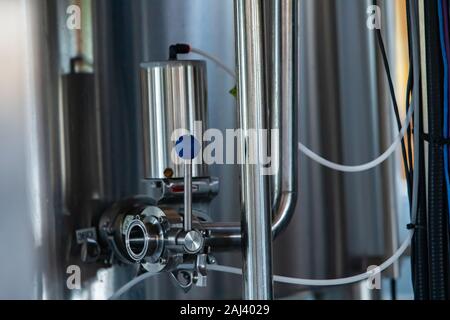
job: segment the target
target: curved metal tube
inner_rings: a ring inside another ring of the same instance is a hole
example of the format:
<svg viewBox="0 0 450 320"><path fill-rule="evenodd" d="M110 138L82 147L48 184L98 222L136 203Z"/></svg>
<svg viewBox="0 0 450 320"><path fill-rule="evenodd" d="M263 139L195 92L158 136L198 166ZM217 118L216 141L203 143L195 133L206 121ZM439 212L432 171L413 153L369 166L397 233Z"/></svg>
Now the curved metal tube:
<svg viewBox="0 0 450 320"><path fill-rule="evenodd" d="M273 238L277 238L288 225L295 211L298 192L297 182L298 178L298 169L297 164L298 160L297 145L297 102L295 98L295 86L294 69L295 65L294 54L296 50L294 35L294 21L296 7L293 0L273 0L272 6L266 9L272 11L271 24L271 47L272 53L271 59L272 67L270 78L271 84L270 125L272 129L279 129L281 133L275 143L272 153L272 161L280 162L280 170L271 177L272 205L273 216L272 225ZM215 247L226 248L239 247L241 243L241 232L240 223L225 224L221 223L203 224L202 229L212 230L212 237L206 241ZM274 157L279 158L274 161Z"/></svg>
<svg viewBox="0 0 450 320"><path fill-rule="evenodd" d="M273 216L272 231L274 239L287 227L294 213L297 200L297 182L298 172L297 165L298 155L296 147L297 129L297 111L295 95L294 62L295 43L294 34L294 21L296 6L293 0L274 0L273 10L274 16L272 21L273 43L272 54L273 76L274 80L273 84L271 111L271 129L281 129L280 140L276 144L277 150L272 150L272 155L278 157L280 161L280 170L272 177L273 197ZM281 81L277 80L279 76Z"/></svg>
<svg viewBox="0 0 450 320"><path fill-rule="evenodd" d="M271 15L271 59L272 68L269 77L271 85L270 98L270 128L282 131L278 138L274 143L271 160L280 162L280 170L271 177L272 201L272 210L273 214L272 227L273 238L277 238L288 225L295 211L298 192L297 182L298 178L298 169L297 164L298 160L297 145L297 102L295 96L295 80L294 75L296 43L294 36L295 16L296 6L294 0L273 0L270 6L264 8L271 11ZM214 231L214 235L210 240L215 244L224 247L228 245L235 247L239 246L241 242L241 234L240 224L228 224L228 225L212 223L203 227ZM220 233L215 229L218 225L222 225Z"/></svg>
<svg viewBox="0 0 450 320"><path fill-rule="evenodd" d="M281 130L281 98L282 94L281 75L282 52L281 37L281 0L264 1L265 16L268 21L266 23L267 27L266 29L268 34L266 38L267 63L271 65L270 70L267 70L267 82L270 89L268 90L269 102L269 125L271 129ZM276 174L272 175L270 180L272 197L272 209L274 213L277 211L281 196L281 173L279 170ZM272 163L276 162L277 164L281 164L281 134L273 136L271 131L271 153Z"/></svg>

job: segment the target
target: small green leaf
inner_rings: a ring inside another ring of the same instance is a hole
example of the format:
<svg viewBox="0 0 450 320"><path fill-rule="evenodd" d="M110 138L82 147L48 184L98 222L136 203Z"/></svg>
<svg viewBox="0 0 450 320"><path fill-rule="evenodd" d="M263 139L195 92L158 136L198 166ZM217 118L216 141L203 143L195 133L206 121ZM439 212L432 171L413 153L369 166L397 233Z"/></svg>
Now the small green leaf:
<svg viewBox="0 0 450 320"><path fill-rule="evenodd" d="M234 86L229 92L233 97L237 98L238 90L237 91L237 86Z"/></svg>

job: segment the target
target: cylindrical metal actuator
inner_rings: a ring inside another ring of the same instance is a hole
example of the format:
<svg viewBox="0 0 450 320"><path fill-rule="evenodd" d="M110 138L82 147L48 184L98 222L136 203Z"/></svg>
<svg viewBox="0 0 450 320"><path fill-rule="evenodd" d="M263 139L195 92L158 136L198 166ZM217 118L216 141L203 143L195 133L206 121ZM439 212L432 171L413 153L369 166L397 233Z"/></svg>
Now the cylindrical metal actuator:
<svg viewBox="0 0 450 320"><path fill-rule="evenodd" d="M173 172L172 178L181 178L184 174L183 163L174 161L173 156L176 135L175 130L184 129L195 135L198 140L202 142L202 136L207 127L207 102L206 63L202 61L173 60L172 61L141 63L142 107L143 122L145 179L166 178ZM203 177L208 176L207 166L198 159L193 161L192 170L193 177Z"/></svg>

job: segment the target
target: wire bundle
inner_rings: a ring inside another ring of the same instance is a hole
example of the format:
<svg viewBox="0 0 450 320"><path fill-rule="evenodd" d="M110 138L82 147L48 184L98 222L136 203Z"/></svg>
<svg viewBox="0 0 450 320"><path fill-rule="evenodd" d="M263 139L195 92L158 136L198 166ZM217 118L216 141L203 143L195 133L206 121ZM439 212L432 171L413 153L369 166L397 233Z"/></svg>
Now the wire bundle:
<svg viewBox="0 0 450 320"><path fill-rule="evenodd" d="M450 87L449 74L450 52L450 39L449 16L449 0L438 0L438 13L439 17L440 39L441 48L443 60L444 77L443 90L444 95L443 102L443 136L444 140L448 140L450 136L449 127L449 95ZM448 144L444 144L443 148L444 166L446 184L447 204L448 208L450 205L450 182L449 153L449 149Z"/></svg>
<svg viewBox="0 0 450 320"><path fill-rule="evenodd" d="M449 0L437 0L426 3L426 16L430 22L427 35L427 63L431 66L429 75L429 104L428 108L430 127L429 139L430 147L430 170L429 187L430 199L429 226L430 256L430 298L439 300L448 299L448 271L449 266L448 239L448 229L450 197L449 154L447 141L449 136L449 67L450 60L449 17ZM430 23L434 15L438 17L438 25ZM436 58L432 60L433 54L438 56L440 51L441 59ZM440 36L436 39L436 32Z"/></svg>

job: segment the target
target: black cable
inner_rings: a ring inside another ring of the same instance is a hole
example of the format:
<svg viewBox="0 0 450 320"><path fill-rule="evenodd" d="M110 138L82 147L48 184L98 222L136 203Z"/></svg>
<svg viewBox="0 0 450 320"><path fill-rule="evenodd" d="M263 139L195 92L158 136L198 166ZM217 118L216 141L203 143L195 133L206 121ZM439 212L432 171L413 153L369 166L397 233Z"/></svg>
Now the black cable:
<svg viewBox="0 0 450 320"><path fill-rule="evenodd" d="M408 128L406 136L407 144L407 159L409 166L409 180L412 185L414 175L413 160L413 138L414 116L411 120L411 124ZM410 66L409 66L406 95L405 106L406 113L408 113L410 109L411 105L411 98L414 80L413 77L413 68L411 58L410 59ZM412 198L410 195L409 200L410 208L412 208ZM411 191L412 187L411 185Z"/></svg>
<svg viewBox="0 0 450 320"><path fill-rule="evenodd" d="M393 107L398 128L399 131L401 131L402 127L398 105L391 73L386 51L382 36L380 29L376 29L376 34L378 42L382 55L383 63L388 81L389 89L391 96ZM408 155L406 151L405 138L402 138L401 142L403 163L407 184L407 188L409 201L411 206L412 200L412 171L409 166L410 164L412 168L412 158L408 159ZM408 78L408 84L411 84L412 75L411 72ZM408 132L408 139L411 140L411 133L409 125ZM377 5L377 1L374 0L374 4ZM412 72L412 69L409 70ZM411 47L409 50L411 51ZM412 65L410 62L410 66ZM411 60L411 53L410 58Z"/></svg>
<svg viewBox="0 0 450 320"><path fill-rule="evenodd" d="M402 130L402 123L400 117L399 109L398 105L391 73L388 59L385 47L380 29L376 29L377 40L382 56L383 63L388 81L389 89L392 101L395 116L399 132ZM402 138L401 143L403 164L405 172L407 183L408 197L411 204L412 198L412 180L411 171L408 165L413 163L408 161L408 155L406 151L405 140L406 139ZM377 5L377 1L374 1L374 4ZM412 74L409 78L409 80L412 78ZM409 84L413 81L408 81Z"/></svg>
<svg viewBox="0 0 450 320"><path fill-rule="evenodd" d="M448 251L447 216L445 208L444 191L444 170L443 147L436 143L430 143L429 147L428 206L428 233L429 255L430 299L435 300L444 300L447 298L448 274ZM439 37L440 33L437 2L438 1L424 0L425 18L426 55L427 73L428 117L429 136L434 137L442 137L443 129L442 100L442 56Z"/></svg>
<svg viewBox="0 0 450 320"><path fill-rule="evenodd" d="M410 208L412 208L413 168L412 141L412 133L413 119L408 126L406 137L408 145L408 152L406 151L405 138L401 140L403 167L404 167L407 186L408 197ZM395 90L385 47L380 29L376 30L377 41L382 55L383 63L388 82L394 112L399 132L402 130L402 126ZM412 89L414 85L412 53L411 39L408 38L409 46L409 67L407 87L406 98L406 113L410 108ZM412 250L412 274L414 287L416 287L416 280L417 276L415 271L414 250ZM395 279L391 279L391 292L392 300L396 300L396 283ZM410 30L411 22L409 14L408 17L408 30ZM373 1L376 6L378 1ZM407 6L409 5L409 1L407 1ZM411 211L411 217L414 215ZM409 13L409 6L408 8L408 15Z"/></svg>
<svg viewBox="0 0 450 320"><path fill-rule="evenodd" d="M408 37L408 48L409 66L407 86L406 94L405 107L407 113L410 107L412 94L412 89L414 86L414 73L413 52L411 34L411 18L410 14L411 6L410 0L406 0L406 9ZM413 163L413 156L412 152L413 146L413 132L412 128L414 127L414 116L409 127L408 126L407 135L408 159L410 175L410 181L413 181L414 172ZM410 199L410 207L412 207L412 199Z"/></svg>
<svg viewBox="0 0 450 320"><path fill-rule="evenodd" d="M400 117L399 110L396 97L395 90L392 78L389 64L385 48L380 29L377 29L376 32L378 42L382 55L383 63L388 81L389 88L396 120L399 131L403 130L402 129L402 125ZM404 137L401 142L403 162L407 182L407 186L409 199L411 199L412 189L412 184L410 172L408 164L408 158L405 143Z"/></svg>
<svg viewBox="0 0 450 320"><path fill-rule="evenodd" d="M397 301L397 283L396 279L391 279L390 283L391 295L391 300L395 301L396 299Z"/></svg>
<svg viewBox="0 0 450 320"><path fill-rule="evenodd" d="M420 167L411 169L412 175L415 170L419 170L419 178L418 203L417 212L411 212L411 218L416 217L416 227L411 246L411 273L414 292L414 296L416 300L426 300L429 298L428 255L428 247L426 223L427 208L424 147L423 122L423 113L421 101L416 107L419 112L419 123L412 122L412 126L415 130L419 130L420 140L414 142L414 146L419 148L419 163ZM410 74L414 71L413 55L415 54L412 45L413 27L417 29L417 26L412 26L412 19L411 14L415 15L414 21L418 21L417 12L418 12L417 1L413 1L407 0L406 5L409 52ZM421 90L420 81L408 78L408 84L406 100L407 111L410 107L411 88L417 85L421 96ZM411 152L412 148L411 133L411 129L408 138L408 151ZM411 165L413 162L413 156L409 153L409 159Z"/></svg>
<svg viewBox="0 0 450 320"><path fill-rule="evenodd" d="M414 283L414 291L416 300L428 300L430 295L429 280L428 238L427 225L427 202L426 181L425 158L424 148L425 146L425 142L423 138L423 110L420 106L420 115L421 123L417 124L417 125L422 137L420 141L416 142L420 144L420 154L419 158L420 168L416 168L419 172L419 193L417 218L416 222L417 226L412 242L412 252L414 267L415 282Z"/></svg>
<svg viewBox="0 0 450 320"><path fill-rule="evenodd" d="M407 113L410 107L412 93L413 81L413 70L413 54L411 18L411 4L409 0L407 0L406 3L407 30L408 40L408 48L409 66L407 87L406 94L405 104ZM417 292L420 291L417 287L418 278L416 264L416 258L417 254L416 249L417 247L415 243L416 233L412 239L411 248L411 277L415 300L418 296ZM412 142L412 131L410 126L407 132L408 152L409 162L411 167L413 157L412 156L411 144ZM412 207L412 199L410 196L409 201L410 207L411 209L410 214L411 222L413 218Z"/></svg>
<svg viewBox="0 0 450 320"><path fill-rule="evenodd" d="M419 159L420 167L415 170L419 170L419 191L417 219L416 221L417 227L412 241L413 245L413 251L416 271L415 296L417 300L428 300L430 295L429 278L429 261L427 221L427 196L425 156L425 140L422 138L417 143L420 150ZM418 124L416 129L420 130L420 134L423 138L423 111L420 106L420 115L421 123Z"/></svg>

